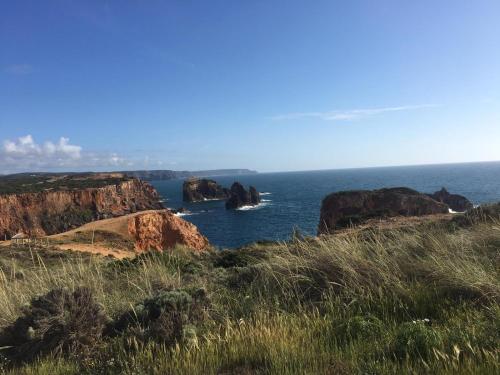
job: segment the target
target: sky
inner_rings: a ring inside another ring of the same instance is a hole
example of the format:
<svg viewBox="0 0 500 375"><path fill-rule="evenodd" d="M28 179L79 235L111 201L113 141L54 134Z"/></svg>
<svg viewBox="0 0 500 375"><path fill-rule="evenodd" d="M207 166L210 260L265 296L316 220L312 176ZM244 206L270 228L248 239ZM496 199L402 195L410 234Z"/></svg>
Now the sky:
<svg viewBox="0 0 500 375"><path fill-rule="evenodd" d="M0 4L0 172L156 169L193 170L224 168L249 168L264 172L500 160L500 1L496 0L348 0L313 0L193 1L17 0Z"/></svg>

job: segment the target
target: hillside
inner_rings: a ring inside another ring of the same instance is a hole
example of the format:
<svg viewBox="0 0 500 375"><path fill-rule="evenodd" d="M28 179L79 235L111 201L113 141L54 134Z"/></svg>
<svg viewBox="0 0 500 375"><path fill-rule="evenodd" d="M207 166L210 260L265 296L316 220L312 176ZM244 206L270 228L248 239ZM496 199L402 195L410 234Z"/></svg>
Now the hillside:
<svg viewBox="0 0 500 375"><path fill-rule="evenodd" d="M10 238L18 233L22 233L32 236L43 236L63 232L89 222L99 219L120 216L139 211L162 208L158 194L154 188L146 182L114 173L100 173L95 174L8 176L0 180L0 189L3 185L4 194L0 194L0 238ZM19 193L4 193L16 188Z"/></svg>
<svg viewBox="0 0 500 375"><path fill-rule="evenodd" d="M4 276L0 281L0 326L6 329L0 335L0 346L22 345L22 352L7 348L3 365L7 374L356 374L416 374L499 373L498 344L500 340L500 276L499 272L500 208L496 206L436 221L420 221L414 225L369 227L313 238L295 237L291 242L256 244L238 250L195 253L181 246L170 252L144 254L131 260L119 260L55 253L56 261L46 252L31 252L27 249L9 247L0 251L1 266ZM62 298L66 301L63 309L50 313L47 309ZM51 321L45 314L60 314L60 318ZM55 332L50 338L38 332ZM122 232L119 227L108 230ZM31 299L32 308L25 308ZM16 253L28 255L22 259Z"/></svg>

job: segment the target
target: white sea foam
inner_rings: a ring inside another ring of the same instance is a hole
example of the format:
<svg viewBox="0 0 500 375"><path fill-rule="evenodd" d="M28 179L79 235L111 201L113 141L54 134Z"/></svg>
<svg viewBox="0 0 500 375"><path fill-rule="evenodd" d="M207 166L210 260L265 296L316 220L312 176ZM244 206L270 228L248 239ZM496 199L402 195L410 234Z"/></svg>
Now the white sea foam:
<svg viewBox="0 0 500 375"><path fill-rule="evenodd" d="M270 202L273 200L265 199L261 199L261 202Z"/></svg>
<svg viewBox="0 0 500 375"><path fill-rule="evenodd" d="M261 192L258 194L262 196L265 195L270 195L273 193L269 192Z"/></svg>
<svg viewBox="0 0 500 375"><path fill-rule="evenodd" d="M199 213L187 212L180 212L173 214L178 217L189 216L193 215L197 215Z"/></svg>
<svg viewBox="0 0 500 375"><path fill-rule="evenodd" d="M248 205L242 206L236 209L236 210L243 211L255 210L260 209L264 207L269 205L269 202L262 202L257 205Z"/></svg>

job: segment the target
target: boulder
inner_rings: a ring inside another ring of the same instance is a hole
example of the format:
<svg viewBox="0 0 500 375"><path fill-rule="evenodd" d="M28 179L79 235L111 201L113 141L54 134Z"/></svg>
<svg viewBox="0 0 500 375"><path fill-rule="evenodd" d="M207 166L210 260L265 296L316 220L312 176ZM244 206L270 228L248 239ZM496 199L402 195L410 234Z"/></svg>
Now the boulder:
<svg viewBox="0 0 500 375"><path fill-rule="evenodd" d="M474 208L473 204L465 197L461 195L455 194L450 194L444 187L439 191L438 191L433 194L429 195L432 198L437 201L448 205L450 209L456 212L464 212Z"/></svg>
<svg viewBox="0 0 500 375"><path fill-rule="evenodd" d="M187 202L197 202L206 200L227 199L230 195L229 190L219 185L213 180L192 178L184 181L183 188L183 200Z"/></svg>
<svg viewBox="0 0 500 375"><path fill-rule="evenodd" d="M226 203L226 209L235 209L243 206L254 205L258 205L260 202L260 196L258 191L251 185L248 192L239 182L234 182L230 190L230 196Z"/></svg>
<svg viewBox="0 0 500 375"><path fill-rule="evenodd" d="M136 251L140 252L152 249L162 251L177 245L184 245L200 252L206 249L209 245L208 239L200 233L195 225L184 220L176 216L168 210L158 210L141 213L131 217L128 222L128 231L134 240Z"/></svg>
<svg viewBox="0 0 500 375"><path fill-rule="evenodd" d="M408 188L400 187L398 188L391 188L369 191L364 190L358 191L348 191L333 193L324 198L321 208L320 219L318 230L319 234L331 233L336 229L348 227L352 225L360 224L371 218L378 218L398 216L418 216L434 214L443 214L449 212L448 206L441 202L436 201L427 195Z"/></svg>

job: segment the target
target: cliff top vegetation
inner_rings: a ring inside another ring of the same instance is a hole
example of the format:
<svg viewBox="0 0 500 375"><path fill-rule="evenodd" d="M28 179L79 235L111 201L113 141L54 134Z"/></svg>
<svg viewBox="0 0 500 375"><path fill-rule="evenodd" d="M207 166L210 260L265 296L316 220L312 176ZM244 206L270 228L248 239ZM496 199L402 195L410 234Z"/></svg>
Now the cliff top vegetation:
<svg viewBox="0 0 500 375"><path fill-rule="evenodd" d="M290 242L253 244L239 250L213 251L197 254L182 247L163 253L147 253L130 260L114 260L110 258L54 254L27 248L2 248L0 280L0 339L2 372L10 374L330 374L497 373L500 324L500 284L499 279L500 207L492 206L447 221L423 223L417 226L394 229L373 229L306 239L296 233ZM25 256L13 256L16 251L23 252Z"/></svg>
<svg viewBox="0 0 500 375"><path fill-rule="evenodd" d="M0 195L10 194L33 193L45 191L78 190L88 188L97 188L122 182L132 178L120 173L92 173L65 173L61 174L51 173L26 173L0 176Z"/></svg>

